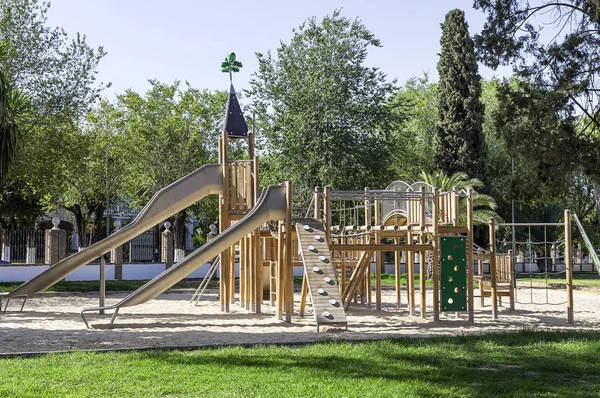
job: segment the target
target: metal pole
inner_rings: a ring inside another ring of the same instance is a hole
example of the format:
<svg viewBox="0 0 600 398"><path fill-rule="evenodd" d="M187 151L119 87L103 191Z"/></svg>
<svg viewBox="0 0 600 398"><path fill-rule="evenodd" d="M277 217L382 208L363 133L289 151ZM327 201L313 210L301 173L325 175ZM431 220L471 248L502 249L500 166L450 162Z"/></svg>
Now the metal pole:
<svg viewBox="0 0 600 398"><path fill-rule="evenodd" d="M515 205L514 196L511 191L511 195L512 199L511 201L512 229L512 254L513 258L512 263L516 265L516 257L517 253L516 248L515 220ZM512 156L511 172L514 176L515 164L515 160ZM514 273L515 271L514 269L510 271L513 273L512 278L514 286L516 288L516 278Z"/></svg>
<svg viewBox="0 0 600 398"><path fill-rule="evenodd" d="M100 281L99 294L99 307L104 307L105 305L106 278L106 261L103 253L100 257L100 273L99 277ZM100 315L104 315L105 311L103 309L99 310Z"/></svg>

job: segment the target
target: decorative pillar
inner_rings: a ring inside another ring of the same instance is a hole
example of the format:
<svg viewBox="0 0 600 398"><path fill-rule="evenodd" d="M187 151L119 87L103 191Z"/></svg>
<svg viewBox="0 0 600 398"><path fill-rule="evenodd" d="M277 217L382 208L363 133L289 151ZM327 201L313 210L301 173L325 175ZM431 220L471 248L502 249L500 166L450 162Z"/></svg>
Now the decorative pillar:
<svg viewBox="0 0 600 398"><path fill-rule="evenodd" d="M115 280L122 280L123 272L123 246L119 245L110 251L110 261L115 264ZM113 233L116 233L122 226L122 220L118 217L114 222L115 229Z"/></svg>
<svg viewBox="0 0 600 398"><path fill-rule="evenodd" d="M45 263L48 264L53 265L65 258L67 254L67 234L65 230L59 229L60 219L55 218L51 221L54 226L51 230L47 230L45 236L46 245L45 256Z"/></svg>
<svg viewBox="0 0 600 398"><path fill-rule="evenodd" d="M174 259L174 248L173 233L168 229L171 227L171 223L167 220L164 224L165 229L162 233L161 240L161 261L165 263L167 269L173 265Z"/></svg>
<svg viewBox="0 0 600 398"><path fill-rule="evenodd" d="M28 264L36 264L37 251L35 243L35 233L37 229L37 222L35 228L28 228L26 234L27 234L26 241L27 246L26 249L26 257L25 262Z"/></svg>
<svg viewBox="0 0 600 398"><path fill-rule="evenodd" d="M2 243L1 247L0 260L7 261L5 262L10 262L11 260L11 239L12 231L9 227L8 229L2 229L1 228L0 233L2 233Z"/></svg>

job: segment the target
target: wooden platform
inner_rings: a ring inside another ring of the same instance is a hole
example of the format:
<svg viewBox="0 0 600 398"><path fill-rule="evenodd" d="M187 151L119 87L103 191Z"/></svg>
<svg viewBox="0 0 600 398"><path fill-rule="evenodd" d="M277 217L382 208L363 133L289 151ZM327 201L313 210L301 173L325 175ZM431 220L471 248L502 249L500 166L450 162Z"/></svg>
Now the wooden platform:
<svg viewBox="0 0 600 398"><path fill-rule="evenodd" d="M322 222L316 219L295 219L298 239L308 285L308 290L314 310L314 315L318 332L321 326L334 326L347 328L347 321L333 264L331 260L329 247Z"/></svg>

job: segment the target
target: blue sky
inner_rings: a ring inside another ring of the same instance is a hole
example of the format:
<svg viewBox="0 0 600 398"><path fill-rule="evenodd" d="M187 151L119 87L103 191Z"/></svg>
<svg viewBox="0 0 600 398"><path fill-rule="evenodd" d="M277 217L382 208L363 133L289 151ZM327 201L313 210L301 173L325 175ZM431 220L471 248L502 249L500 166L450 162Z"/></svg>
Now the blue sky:
<svg viewBox="0 0 600 398"><path fill-rule="evenodd" d="M292 30L312 15L319 18L340 7L344 16L359 19L383 44L383 48L372 48L366 63L372 66L379 66L391 79L396 78L401 85L409 78L428 72L431 78L437 80L436 66L439 52L440 25L449 9L458 8L465 11L471 34L479 32L484 22L484 14L471 8L473 0L395 0L302 0L293 2L268 0L261 1L149 0L53 0L48 15L50 25L63 27L72 38L78 32L86 35L89 44L95 47L103 46L108 53L99 66L99 80L113 84L104 94L110 98L130 88L143 93L149 88L148 79L156 79L168 83L178 80L188 81L198 89L225 90L228 86L228 76L220 71L220 63L230 51L234 51L245 66L233 79L237 90L247 88L251 75L257 68L255 52L277 51L280 41L290 41ZM497 73L480 66L480 72L486 79Z"/></svg>

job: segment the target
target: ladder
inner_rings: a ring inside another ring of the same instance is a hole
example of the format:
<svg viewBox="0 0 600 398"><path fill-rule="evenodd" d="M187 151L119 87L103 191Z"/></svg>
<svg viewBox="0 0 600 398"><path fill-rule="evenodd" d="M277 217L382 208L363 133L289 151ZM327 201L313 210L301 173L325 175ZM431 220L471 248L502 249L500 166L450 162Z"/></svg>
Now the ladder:
<svg viewBox="0 0 600 398"><path fill-rule="evenodd" d="M213 261L208 271L193 295L189 303L197 306L202 296L210 281L211 281L220 265L220 256L218 256L215 261Z"/></svg>

